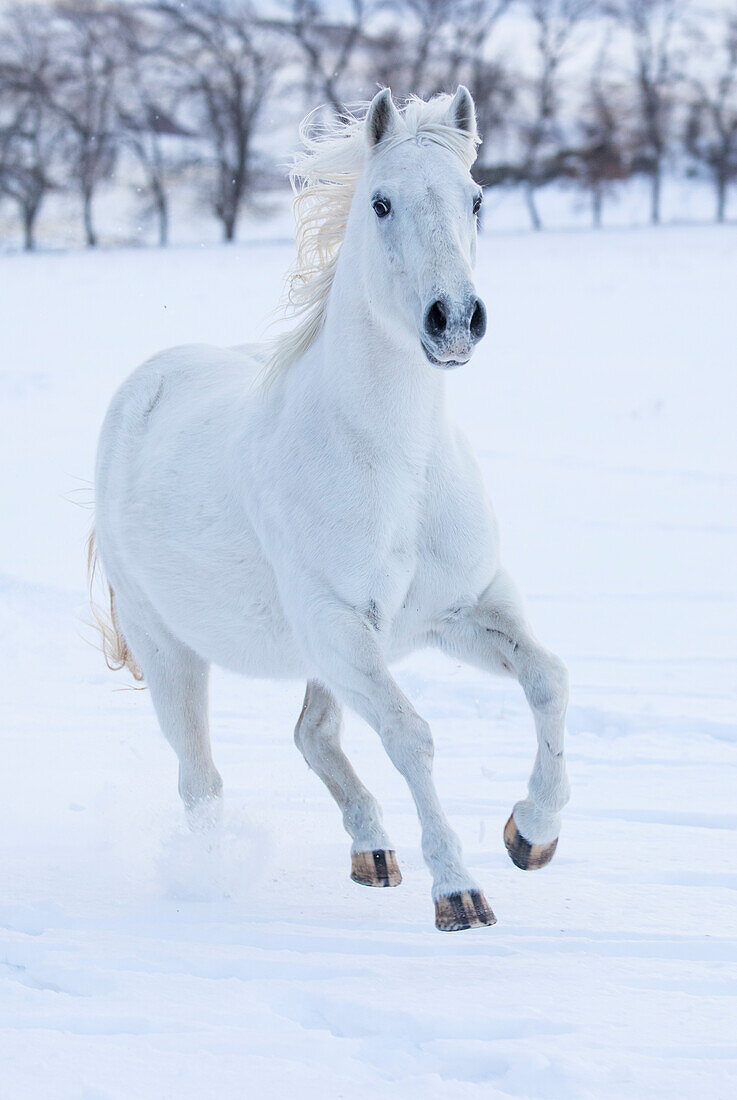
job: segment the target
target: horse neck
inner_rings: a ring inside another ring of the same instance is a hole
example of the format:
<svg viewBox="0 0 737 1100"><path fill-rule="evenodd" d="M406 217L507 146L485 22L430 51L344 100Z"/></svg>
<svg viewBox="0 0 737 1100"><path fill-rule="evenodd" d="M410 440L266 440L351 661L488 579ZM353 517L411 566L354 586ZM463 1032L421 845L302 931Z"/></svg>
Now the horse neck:
<svg viewBox="0 0 737 1100"><path fill-rule="evenodd" d="M330 294L324 327L316 350L319 366L313 380L329 402L352 427L381 445L398 448L417 459L428 452L432 443L439 439L439 421L445 417L445 382L442 372L433 368L423 356L418 336L377 314L362 283L360 258L353 244L345 241Z"/></svg>

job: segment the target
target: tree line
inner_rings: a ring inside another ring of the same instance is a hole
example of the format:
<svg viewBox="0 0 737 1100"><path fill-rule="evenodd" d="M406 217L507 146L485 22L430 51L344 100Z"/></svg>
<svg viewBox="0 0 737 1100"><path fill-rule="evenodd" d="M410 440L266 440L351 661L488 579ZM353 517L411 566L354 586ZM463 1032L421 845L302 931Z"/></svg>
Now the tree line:
<svg viewBox="0 0 737 1100"><path fill-rule="evenodd" d="M253 196L284 179L273 149L276 133L317 103L338 116L385 84L399 97L415 93L425 97L465 82L474 96L484 141L475 172L484 187L521 187L533 227L541 228L538 192L555 181L565 181L589 194L593 225L600 225L607 195L636 175L648 179L652 223L660 221L662 184L666 170L708 178L713 187L715 219L725 220L729 190L737 178L737 3L707 11L694 0L368 0L275 0L265 9L251 0L61 1L10 6L0 11L0 201L16 210L27 249L32 249L42 205L54 192L75 195L87 245L97 244L96 196L134 162L145 211L155 215L160 243L168 242L171 198L179 187L194 186L199 200L219 222L224 240L234 239L240 213Z"/></svg>

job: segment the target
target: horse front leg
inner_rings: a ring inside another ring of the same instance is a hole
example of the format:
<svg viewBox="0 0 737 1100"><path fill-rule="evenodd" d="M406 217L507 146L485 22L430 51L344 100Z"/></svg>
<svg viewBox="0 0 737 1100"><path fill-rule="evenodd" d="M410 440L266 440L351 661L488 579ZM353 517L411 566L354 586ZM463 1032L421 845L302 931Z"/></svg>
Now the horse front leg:
<svg viewBox="0 0 737 1100"><path fill-rule="evenodd" d="M534 716L538 746L526 798L516 803L504 830L504 841L512 861L523 870L537 869L549 863L556 850L561 824L561 812L570 795L564 752L565 717L568 700L568 672L562 660L539 644L527 624L519 597L509 575L501 569L475 605L456 611L445 619L437 632L437 641L441 648L485 670L514 673L522 687Z"/></svg>
<svg viewBox="0 0 737 1100"><path fill-rule="evenodd" d="M326 610L324 603L321 617L302 624L304 645L321 681L377 731L392 762L406 780L416 806L421 826L423 856L433 878L432 896L435 904L436 927L445 932L495 924L495 918L486 900L464 864L459 839L451 828L441 807L432 776L434 746L429 726L416 712L389 673L372 626L356 612L344 607Z"/></svg>
<svg viewBox="0 0 737 1100"><path fill-rule="evenodd" d="M399 885L402 879L393 846L383 827L380 807L356 774L341 746L342 711L333 694L322 684L315 680L308 682L302 710L294 732L295 742L309 766L325 784L341 811L345 829L352 838L351 857L351 879L360 884L373 887L390 887Z"/></svg>

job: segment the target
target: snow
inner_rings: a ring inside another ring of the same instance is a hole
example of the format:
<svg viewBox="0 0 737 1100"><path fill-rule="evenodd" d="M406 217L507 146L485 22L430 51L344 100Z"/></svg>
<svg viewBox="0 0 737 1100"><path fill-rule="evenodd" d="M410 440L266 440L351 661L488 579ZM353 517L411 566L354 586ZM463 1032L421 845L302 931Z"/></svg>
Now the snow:
<svg viewBox="0 0 737 1100"><path fill-rule="evenodd" d="M486 235L480 247L479 286L490 310L489 334L469 367L447 379L452 403L476 446L502 525L506 561L526 593L535 630L569 663L573 683L568 746L573 795L555 861L540 873L522 874L507 859L500 835L512 803L522 795L535 752L532 722L518 688L430 653L417 654L396 671L402 685L435 732L437 787L499 921L495 928L451 935L436 933L412 800L367 727L349 717L346 745L359 773L381 800L405 879L397 890L370 891L349 882L349 843L330 797L291 744L303 686L250 682L216 671L213 682L213 748L228 792L223 835L209 842L186 833L177 799L175 758L157 730L147 694L107 669L86 639L82 544L89 528L94 444L107 401L125 373L158 347L190 341L234 343L253 338L274 301L292 249L282 241L213 247L0 257L0 469L0 699L5 766L0 777L0 1096L14 1099L128 1100L132 1097L509 1098L731 1097L737 1094L737 805L737 648L736 379L732 304L737 238L734 229L670 227L665 229Z"/></svg>

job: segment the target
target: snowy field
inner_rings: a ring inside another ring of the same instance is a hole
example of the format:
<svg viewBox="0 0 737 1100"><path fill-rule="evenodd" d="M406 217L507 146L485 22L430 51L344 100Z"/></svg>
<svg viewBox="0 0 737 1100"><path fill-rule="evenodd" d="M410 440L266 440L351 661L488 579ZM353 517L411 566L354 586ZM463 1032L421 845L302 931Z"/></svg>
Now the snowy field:
<svg viewBox="0 0 737 1100"><path fill-rule="evenodd" d="M370 891L349 882L349 843L330 797L291 743L304 685L249 682L216 672L213 683L214 750L227 792L225 832L209 854L184 829L176 789L176 759L157 730L146 691L129 690L126 675L109 673L85 636L83 545L91 521L91 480L97 431L113 389L139 361L162 346L192 341L232 344L252 338L277 295L292 250L287 243L0 258L0 470L0 694L3 765L0 781L0 1091L1 1100L147 1100L151 1098L531 1098L535 1100L682 1097L728 1100L737 1094L737 373L734 308L737 229L673 228L487 236L480 247L479 288L489 307L489 333L470 366L448 378L452 403L476 446L501 523L506 560L524 590L538 635L568 661L573 682L568 747L573 794L555 861L540 873L523 874L508 861L500 836L511 806L523 793L534 755L533 725L519 688L431 654L418 654L397 670L402 686L434 728L439 793L500 922L494 928L450 935L437 933L411 798L369 729L349 717L345 741L358 771L381 801L405 877L397 890Z"/></svg>

